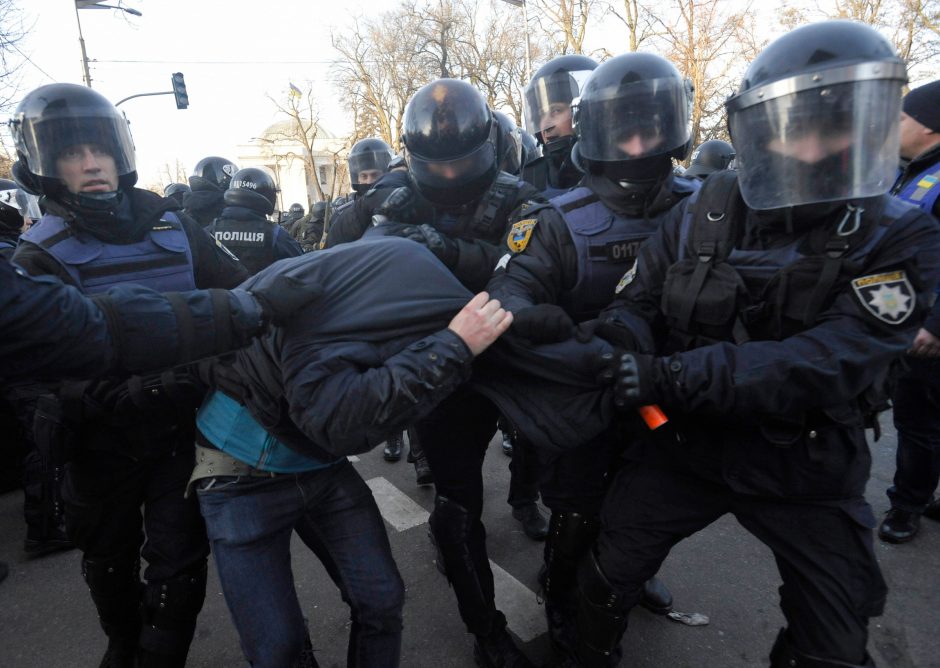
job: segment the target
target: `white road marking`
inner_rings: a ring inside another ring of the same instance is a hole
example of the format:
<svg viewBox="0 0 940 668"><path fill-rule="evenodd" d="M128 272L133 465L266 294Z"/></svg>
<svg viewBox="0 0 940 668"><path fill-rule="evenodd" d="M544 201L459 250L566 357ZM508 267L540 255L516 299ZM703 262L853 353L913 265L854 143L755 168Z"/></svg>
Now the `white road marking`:
<svg viewBox="0 0 940 668"><path fill-rule="evenodd" d="M428 521L429 513L421 506L383 477L377 477L366 481L374 496L383 518L399 532L424 524Z"/></svg>
<svg viewBox="0 0 940 668"><path fill-rule="evenodd" d="M352 463L359 462L360 460L359 456L353 455L349 455L351 456L347 456L347 460Z"/></svg>
<svg viewBox="0 0 940 668"><path fill-rule="evenodd" d="M522 583L490 559L490 564L494 578L495 597L496 607L505 613L510 630L523 642L527 643L546 632L546 622L543 607L537 603L536 594Z"/></svg>

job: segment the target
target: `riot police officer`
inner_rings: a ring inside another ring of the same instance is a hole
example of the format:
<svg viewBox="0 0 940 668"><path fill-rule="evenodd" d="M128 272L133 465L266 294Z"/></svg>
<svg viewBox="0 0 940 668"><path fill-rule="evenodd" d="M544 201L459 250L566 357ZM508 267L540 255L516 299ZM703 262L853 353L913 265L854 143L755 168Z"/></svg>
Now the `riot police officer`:
<svg viewBox="0 0 940 668"><path fill-rule="evenodd" d="M327 202L319 201L312 206L310 212L293 223L289 231L291 235L301 246L305 253L318 248L323 234L328 206Z"/></svg>
<svg viewBox="0 0 940 668"><path fill-rule="evenodd" d="M182 201L183 211L204 227L213 222L220 214L223 207L223 194L228 188L232 178L238 168L232 161L216 156L209 156L198 161L194 168L193 173L188 179L191 191L185 194Z"/></svg>
<svg viewBox="0 0 940 668"><path fill-rule="evenodd" d="M388 234L406 237L428 247L469 290L477 291L484 287L502 253L498 245L505 236L509 220L537 194L534 189L511 175L499 171L499 128L481 93L465 82L442 78L423 87L411 99L405 112L403 137L409 185L413 199L395 191L390 196L397 204L383 208L388 221L373 228L365 236ZM446 575L456 594L460 614L469 632L475 636L474 654L478 664L487 668L531 666L509 636L504 615L495 606L493 577L487 556L481 515L483 502L482 460L496 428L497 408L480 395L461 387L415 427L431 468L437 493L429 523ZM426 218L416 217L429 208L433 216Z"/></svg>
<svg viewBox="0 0 940 668"><path fill-rule="evenodd" d="M872 461L864 435L872 410L883 403L885 376L909 345L929 306L940 271L940 229L930 216L886 195L895 178L901 88L906 80L905 67L889 42L871 27L848 21L829 21L800 27L768 45L747 68L739 91L725 103L739 168L710 176L697 194L681 203L642 249L635 270L625 275L617 301L602 315L631 334L624 354L598 359L600 380L611 382L613 403L629 416L638 405L659 404L670 420L616 477L602 508L602 533L578 569L580 659L589 666L616 648L645 580L657 570L673 545L728 513L772 551L782 578L780 600L787 627L779 632L770 656L771 666L827 668L875 665L866 650L869 617L881 615L887 590L873 551L874 514L863 496Z"/></svg>
<svg viewBox="0 0 940 668"><path fill-rule="evenodd" d="M492 111L493 115L499 125L499 145L500 149L499 162L499 169L510 174L519 175L523 164L523 154L522 131L509 116L499 111Z"/></svg>
<svg viewBox="0 0 940 668"><path fill-rule="evenodd" d="M507 237L507 251L514 255L489 283L488 290L515 315L514 331L538 344L565 340L573 336L575 324L592 319L613 299L619 280L635 263L640 245L659 228L671 209L697 190L697 184L672 174L673 159L682 159L689 153L691 88L671 63L654 54L630 53L610 59L598 67L584 85L574 115L577 141L571 155L584 174L580 186L527 213L527 219L514 224ZM577 648L572 646L575 618L575 568L599 531L599 513L610 470L620 454L619 434L614 429L554 460L542 486L543 500L552 512L545 554L543 585L550 635L556 653L570 660ZM645 605L657 612L669 612L672 597L662 584L654 580L646 585Z"/></svg>
<svg viewBox="0 0 940 668"><path fill-rule="evenodd" d="M267 216L273 213L276 204L277 188L272 176L263 168L244 168L234 174L229 187L223 195L224 208L218 218L205 229L219 242L235 253L246 269L252 274L256 273L279 259L301 255L303 251L299 244L280 226L268 220Z"/></svg>
<svg viewBox="0 0 940 668"><path fill-rule="evenodd" d="M164 196L177 202L182 209L183 205L184 199L192 190L188 184L180 183L169 183L164 189Z"/></svg>
<svg viewBox="0 0 940 668"><path fill-rule="evenodd" d="M570 54L553 58L536 72L525 91L525 103L526 125L533 132L542 149L543 157L529 161L522 174L523 180L534 185L548 197L558 195L572 187L580 180L581 174L572 162L570 154L574 141L571 113L571 103L580 93L585 82L597 65L595 61L584 55Z"/></svg>
<svg viewBox="0 0 940 668"><path fill-rule="evenodd" d="M734 147L727 142L717 139L713 139L702 143L693 152L689 168L683 172L683 176L703 180L711 173L730 168L735 156Z"/></svg>
<svg viewBox="0 0 940 668"><path fill-rule="evenodd" d="M181 496L192 466L193 407L201 392L189 374L168 372L157 376L107 379L93 383L62 385L57 399L42 397L36 415L36 438L52 453L65 446L66 431L75 434L74 452L62 487L68 536L83 550L82 571L110 643L102 665L183 666L205 594L207 539L196 505ZM13 174L27 189L44 195L45 216L23 236L14 258L30 274L51 274L89 294L103 293L113 286L136 284L173 292L202 287L233 287L248 276L243 267L190 218L173 213L175 203L136 187L135 157L127 123L110 102L93 90L73 84L51 84L30 92L18 106L11 124L18 159ZM146 586L139 579L140 555L147 559Z"/></svg>
<svg viewBox="0 0 940 668"><path fill-rule="evenodd" d="M384 174L389 171L389 163L394 156L393 152L386 142L378 138L367 138L356 142L351 149L347 161L351 185L357 197L365 193Z"/></svg>

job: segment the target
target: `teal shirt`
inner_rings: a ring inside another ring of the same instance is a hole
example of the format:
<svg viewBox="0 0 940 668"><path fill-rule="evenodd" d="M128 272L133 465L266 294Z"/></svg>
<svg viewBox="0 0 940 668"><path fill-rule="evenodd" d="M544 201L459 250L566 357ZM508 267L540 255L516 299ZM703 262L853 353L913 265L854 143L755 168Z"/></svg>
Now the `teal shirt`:
<svg viewBox="0 0 940 668"><path fill-rule="evenodd" d="M197 415L197 426L204 437L218 449L256 469L278 473L300 473L328 467L342 461L338 459L326 461L296 452L268 433L261 424L256 421L247 408L217 389L208 395Z"/></svg>

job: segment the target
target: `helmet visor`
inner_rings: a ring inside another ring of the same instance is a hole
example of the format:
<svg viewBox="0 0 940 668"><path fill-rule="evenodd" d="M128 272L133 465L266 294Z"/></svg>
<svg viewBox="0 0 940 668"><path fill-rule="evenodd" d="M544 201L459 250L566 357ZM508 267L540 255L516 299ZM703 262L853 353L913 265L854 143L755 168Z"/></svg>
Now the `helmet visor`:
<svg viewBox="0 0 940 668"><path fill-rule="evenodd" d="M580 156L591 161L616 161L631 160L670 153L689 141L689 97L685 81L674 76L639 81L585 92L577 106L576 118Z"/></svg>
<svg viewBox="0 0 940 668"><path fill-rule="evenodd" d="M391 152L386 150L370 151L360 152L349 156L348 162L351 184L358 185L364 181L366 183L373 183L366 175L373 176L376 171L382 174L388 171L388 165L393 156ZM362 175L363 171L367 174Z"/></svg>
<svg viewBox="0 0 940 668"><path fill-rule="evenodd" d="M771 209L796 205L872 197L886 193L895 180L899 153L899 126L902 81L887 79L848 82L786 94L729 113L729 125L737 151L736 161L743 199L752 209Z"/></svg>
<svg viewBox="0 0 940 668"><path fill-rule="evenodd" d="M579 96L583 86L593 71L592 70L561 71L531 81L525 92L525 119L527 131L533 134L539 133L550 128L570 123L570 106L572 101Z"/></svg>
<svg viewBox="0 0 940 668"><path fill-rule="evenodd" d="M489 186L497 167L496 147L491 134L491 138L466 155L450 160L429 160L408 152L406 158L410 175L417 187L426 198L436 203L447 205L460 205L471 201L477 197Z"/></svg>
<svg viewBox="0 0 940 668"><path fill-rule="evenodd" d="M70 149L83 146L93 147L110 156L114 161L117 175L122 176L135 171L134 147L126 120L115 109L111 113L100 108L86 109L79 107L64 107L62 112L50 105L39 118L24 117L16 130L17 148L28 157L30 170L40 177L59 178L58 160Z"/></svg>

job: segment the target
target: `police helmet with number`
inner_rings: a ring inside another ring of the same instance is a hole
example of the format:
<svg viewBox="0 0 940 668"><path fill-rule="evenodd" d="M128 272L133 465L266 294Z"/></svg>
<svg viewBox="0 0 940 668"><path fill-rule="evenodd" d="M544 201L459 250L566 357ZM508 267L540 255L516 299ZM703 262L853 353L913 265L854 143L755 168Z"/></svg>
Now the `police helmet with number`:
<svg viewBox="0 0 940 668"><path fill-rule="evenodd" d="M193 191L207 191L222 192L227 190L238 168L232 161L216 156L209 156L198 161L194 168L193 173L189 178L189 183Z"/></svg>
<svg viewBox="0 0 940 668"><path fill-rule="evenodd" d="M265 215L271 214L275 210L278 189L273 177L267 170L260 168L244 168L236 172L233 176L228 190L223 194L223 200L226 206L237 206L244 207Z"/></svg>

